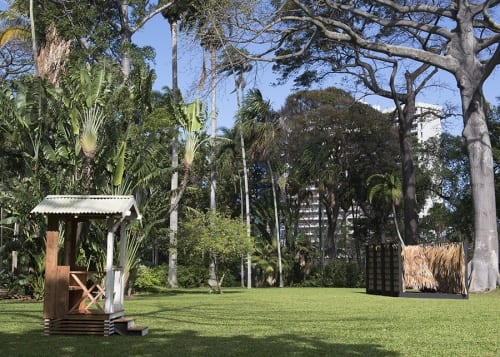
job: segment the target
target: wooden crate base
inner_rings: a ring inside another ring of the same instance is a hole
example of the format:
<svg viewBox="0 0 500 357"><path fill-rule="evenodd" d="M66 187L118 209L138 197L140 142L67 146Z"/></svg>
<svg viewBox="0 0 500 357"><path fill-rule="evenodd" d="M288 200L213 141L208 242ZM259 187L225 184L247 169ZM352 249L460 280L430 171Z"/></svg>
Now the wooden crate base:
<svg viewBox="0 0 500 357"><path fill-rule="evenodd" d="M60 334L71 335L94 335L109 336L114 334L114 321L123 317L124 315L123 311L107 314L75 314L67 315L62 318L54 319L44 319L44 335L56 335Z"/></svg>

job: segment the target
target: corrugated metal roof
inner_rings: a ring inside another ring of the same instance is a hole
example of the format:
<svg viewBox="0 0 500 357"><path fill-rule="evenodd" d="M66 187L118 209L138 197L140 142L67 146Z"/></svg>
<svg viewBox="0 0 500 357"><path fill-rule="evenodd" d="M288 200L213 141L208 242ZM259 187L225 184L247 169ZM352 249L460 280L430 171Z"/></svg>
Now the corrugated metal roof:
<svg viewBox="0 0 500 357"><path fill-rule="evenodd" d="M67 215L120 215L123 217L127 216L140 217L140 215L133 196L116 196L94 195L49 195L42 200L31 212L32 213Z"/></svg>

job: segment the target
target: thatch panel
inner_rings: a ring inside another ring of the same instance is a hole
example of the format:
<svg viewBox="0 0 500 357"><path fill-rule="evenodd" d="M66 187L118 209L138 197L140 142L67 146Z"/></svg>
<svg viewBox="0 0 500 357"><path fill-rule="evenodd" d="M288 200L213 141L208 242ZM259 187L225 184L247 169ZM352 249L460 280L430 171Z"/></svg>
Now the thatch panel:
<svg viewBox="0 0 500 357"><path fill-rule="evenodd" d="M404 288L417 289L423 291L433 291L442 293L461 294L466 295L465 276L465 262L462 244L444 244L436 246L405 246L402 250Z"/></svg>
<svg viewBox="0 0 500 357"><path fill-rule="evenodd" d="M432 246L425 247L425 254L429 262L429 266L438 284L438 292L457 294L466 294L465 277L465 262L462 244L444 244L446 245Z"/></svg>
<svg viewBox="0 0 500 357"><path fill-rule="evenodd" d="M424 247L418 245L414 246L406 246L402 247L403 275L404 289L416 289L424 291L436 291L438 284L431 271L427 257L425 253Z"/></svg>

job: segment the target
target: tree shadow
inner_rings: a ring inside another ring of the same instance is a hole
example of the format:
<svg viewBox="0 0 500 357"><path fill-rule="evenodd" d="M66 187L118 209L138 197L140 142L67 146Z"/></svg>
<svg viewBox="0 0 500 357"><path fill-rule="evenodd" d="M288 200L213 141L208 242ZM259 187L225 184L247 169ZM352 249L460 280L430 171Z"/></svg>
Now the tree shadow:
<svg viewBox="0 0 500 357"><path fill-rule="evenodd" d="M236 294L240 294L242 291L235 289L223 289L221 294L214 293L210 293L210 288L207 287L206 289L201 288L189 289L170 289L159 292L148 294L144 294L137 295L142 298L146 298L150 297L154 298L158 298L158 296L169 296L192 295L219 295ZM130 299L134 299L133 295Z"/></svg>
<svg viewBox="0 0 500 357"><path fill-rule="evenodd" d="M340 343L330 343L314 338L293 334L276 334L259 337L241 335L226 337L200 335L197 331L186 330L171 334L166 331L153 331L148 335L143 337L127 336L114 336L109 337L93 336L43 336L41 331L31 331L25 334L12 334L0 332L0 343L2 355L7 356L82 356L275 356L288 356L293 355L310 356L400 356L398 352L385 350L381 345L372 344Z"/></svg>

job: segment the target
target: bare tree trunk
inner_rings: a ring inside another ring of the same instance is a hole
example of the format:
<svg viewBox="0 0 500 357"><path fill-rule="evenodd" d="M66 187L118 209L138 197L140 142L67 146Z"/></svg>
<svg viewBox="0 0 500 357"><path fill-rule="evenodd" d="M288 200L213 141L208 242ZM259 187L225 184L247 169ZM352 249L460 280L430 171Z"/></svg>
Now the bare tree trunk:
<svg viewBox="0 0 500 357"><path fill-rule="evenodd" d="M121 46L123 51L121 61L121 67L123 75L125 79L129 77L130 71L130 54L129 47L131 43L132 32L130 30L129 19L128 2L123 3L118 5L119 7L121 26Z"/></svg>
<svg viewBox="0 0 500 357"><path fill-rule="evenodd" d="M492 150L486 120L487 103L481 90L476 90L472 95L461 89L464 118L464 128L463 135L466 141L469 155L471 184L474 207L475 240L470 286L470 292L492 291L496 289L499 272L498 268L499 260L499 248L497 227L495 193Z"/></svg>
<svg viewBox="0 0 500 357"><path fill-rule="evenodd" d="M416 188L415 169L411 139L411 126L414 119L415 110L415 102L413 98L407 100L403 113L403 119L398 114L399 122L399 136L400 150L402 158L402 179L403 203L405 240L409 244L418 244L418 239L417 231L418 223L418 215L416 201Z"/></svg>
<svg viewBox="0 0 500 357"><path fill-rule="evenodd" d="M329 254L330 261L335 262L337 258L335 235L335 232L339 213L340 207L339 205L334 203L334 198L330 197L326 197L326 205L325 203L328 224L327 231L326 241L330 241L330 247L326 250ZM332 196L332 193L326 192L326 196Z"/></svg>

